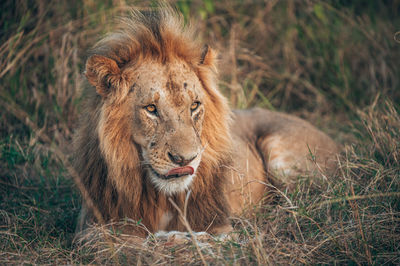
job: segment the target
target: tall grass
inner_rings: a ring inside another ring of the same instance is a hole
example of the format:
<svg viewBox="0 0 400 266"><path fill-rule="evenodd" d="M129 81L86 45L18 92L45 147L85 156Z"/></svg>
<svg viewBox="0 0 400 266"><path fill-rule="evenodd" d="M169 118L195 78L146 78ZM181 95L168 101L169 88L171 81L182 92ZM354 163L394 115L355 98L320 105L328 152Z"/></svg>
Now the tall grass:
<svg viewBox="0 0 400 266"><path fill-rule="evenodd" d="M126 14L131 4L148 8L148 3L133 1L7 1L0 7L0 105L0 196L0 263L53 263L62 264L93 263L126 264L136 263L155 264L169 263L256 264L295 263L400 264L400 73L400 43L393 38L400 29L400 1L249 1L173 1L187 19L197 24L203 39L220 51L220 87L235 108L258 106L290 112L306 118L327 132L342 145L344 151L339 159L340 166L335 174L317 183L301 176L294 192L276 191L273 198L243 217L231 217L236 232L233 238L217 239L207 236L198 237L197 243L188 235L174 240L157 236L149 237L144 247L107 227L93 227L91 237L83 242L73 241L75 224L81 203L80 195L68 171L69 144L79 110L82 76L86 50L106 32L112 29L113 17Z"/></svg>

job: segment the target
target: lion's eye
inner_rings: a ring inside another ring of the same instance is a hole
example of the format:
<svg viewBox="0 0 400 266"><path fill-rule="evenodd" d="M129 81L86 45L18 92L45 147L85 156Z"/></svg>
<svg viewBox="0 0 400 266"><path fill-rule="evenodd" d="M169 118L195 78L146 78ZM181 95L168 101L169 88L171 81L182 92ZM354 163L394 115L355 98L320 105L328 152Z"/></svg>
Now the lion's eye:
<svg viewBox="0 0 400 266"><path fill-rule="evenodd" d="M192 112L196 110L200 106L200 102L197 101L192 103L190 108Z"/></svg>
<svg viewBox="0 0 400 266"><path fill-rule="evenodd" d="M149 105L148 105L144 107L149 113L153 114L157 114L157 110L155 105L151 104Z"/></svg>

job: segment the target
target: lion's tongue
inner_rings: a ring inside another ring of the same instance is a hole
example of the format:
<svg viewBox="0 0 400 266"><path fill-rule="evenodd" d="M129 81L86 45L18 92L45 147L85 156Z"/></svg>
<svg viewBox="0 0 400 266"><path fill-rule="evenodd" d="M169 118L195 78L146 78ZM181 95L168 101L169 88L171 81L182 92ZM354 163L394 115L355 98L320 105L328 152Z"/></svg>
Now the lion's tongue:
<svg viewBox="0 0 400 266"><path fill-rule="evenodd" d="M192 175L194 173L194 169L190 166L183 166L185 167L181 167L175 168L169 171L166 175L167 179L169 177L188 175Z"/></svg>

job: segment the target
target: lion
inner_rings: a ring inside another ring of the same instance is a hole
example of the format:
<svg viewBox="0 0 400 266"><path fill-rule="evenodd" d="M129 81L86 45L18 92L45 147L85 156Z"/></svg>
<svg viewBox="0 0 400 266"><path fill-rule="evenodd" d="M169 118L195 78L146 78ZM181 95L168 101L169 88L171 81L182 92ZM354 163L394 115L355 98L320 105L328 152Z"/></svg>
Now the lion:
<svg viewBox="0 0 400 266"><path fill-rule="evenodd" d="M241 214L247 207L259 203L270 189L271 176L289 188L300 174L333 169L338 146L331 138L304 120L290 115L257 108L249 110L231 110L226 99L217 88L216 52L207 45L202 45L195 37L195 30L189 25L184 25L182 16L171 8L164 6L161 11L149 12L132 11L129 17L122 19L116 31L109 34L98 42L90 52L86 63L85 74L88 84L85 89L85 102L81 111L81 121L74 138L74 164L90 197L106 222L117 221L126 218L141 222L147 230L135 228L131 233L140 236L160 231L187 231L176 207L186 210L186 220L193 231L205 231L212 234L223 234L232 230L229 217ZM84 203L79 226L96 220Z"/></svg>

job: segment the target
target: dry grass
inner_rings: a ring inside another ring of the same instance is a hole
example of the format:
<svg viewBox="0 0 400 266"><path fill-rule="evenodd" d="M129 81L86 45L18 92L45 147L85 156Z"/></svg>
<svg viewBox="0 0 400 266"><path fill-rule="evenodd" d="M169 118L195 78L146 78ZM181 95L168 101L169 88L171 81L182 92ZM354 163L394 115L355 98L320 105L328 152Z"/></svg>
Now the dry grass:
<svg viewBox="0 0 400 266"><path fill-rule="evenodd" d="M86 49L111 27L113 18L126 13L130 1L5 1L0 13L0 113L0 264L59 264L288 264L400 264L400 92L399 77L400 43L393 38L398 29L400 1L209 1L174 1L186 18L192 18L198 26L204 39L222 52L220 58L220 86L235 108L257 106L287 111L305 117L328 133L345 146L337 173L319 182L312 182L306 177L300 177L294 192L280 191L266 197L270 200L242 217L231 217L235 232L231 237L219 239L194 233L169 236L152 235L144 242L114 231L112 225L91 227L84 241L74 240L74 229L80 206L79 183L73 183L74 174L68 163L69 143L79 109L81 76Z"/></svg>

